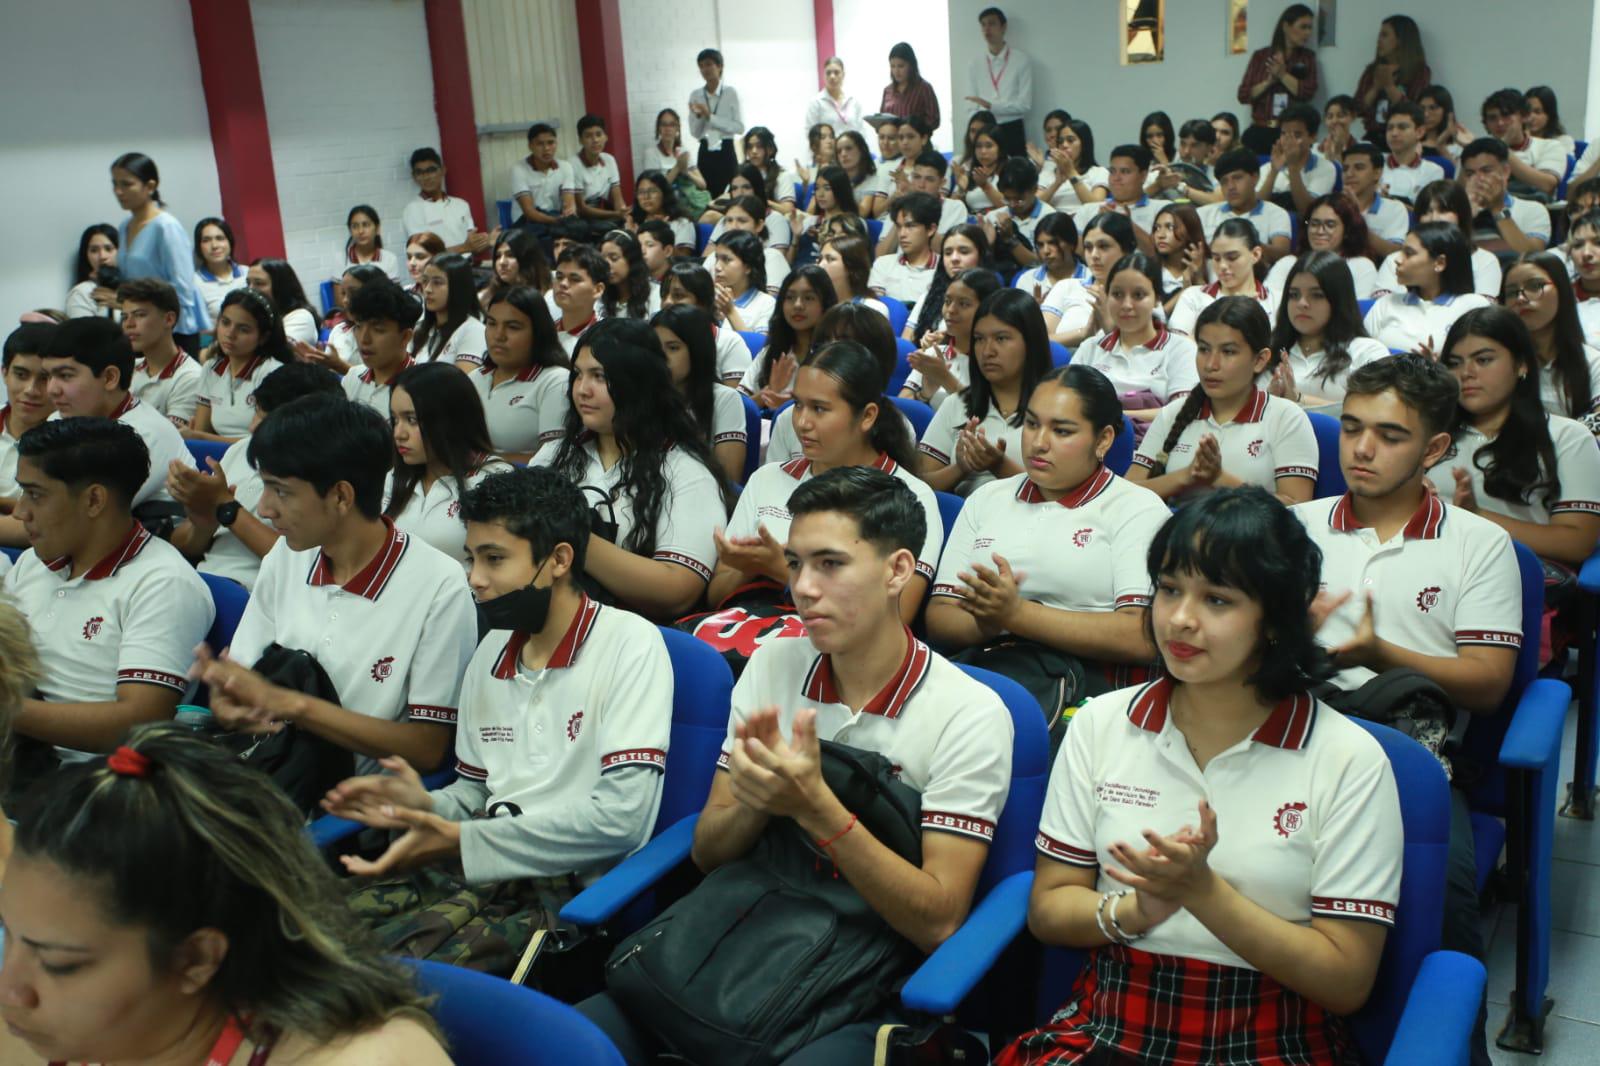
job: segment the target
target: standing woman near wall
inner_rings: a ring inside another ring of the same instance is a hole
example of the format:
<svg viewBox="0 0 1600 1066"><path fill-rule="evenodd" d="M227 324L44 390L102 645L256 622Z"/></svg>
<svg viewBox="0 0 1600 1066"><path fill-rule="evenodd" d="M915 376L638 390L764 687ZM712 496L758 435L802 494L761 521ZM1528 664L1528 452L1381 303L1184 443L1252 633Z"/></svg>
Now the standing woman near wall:
<svg viewBox="0 0 1600 1066"><path fill-rule="evenodd" d="M842 60L837 55L826 59L823 70L824 86L807 104L803 126L808 130L820 124L831 126L836 136L850 129L862 134L865 128L862 118L863 108L855 98L844 91L843 85L845 70Z"/></svg>
<svg viewBox="0 0 1600 1066"><path fill-rule="evenodd" d="M1297 3L1285 9L1274 29L1270 45L1253 53L1238 89L1238 102L1251 108L1251 123L1242 136L1243 144L1259 154L1269 153L1278 136L1277 118L1290 103L1308 101L1315 95L1319 81L1316 55L1309 46L1314 28L1314 14L1309 6Z"/></svg>
<svg viewBox="0 0 1600 1066"><path fill-rule="evenodd" d="M124 281L153 276L172 285L178 296L181 310L174 334L175 341L191 355L197 355L199 334L211 325L204 302L195 284L193 250L190 236L184 225L165 209L159 194L159 173L155 163L143 153L131 152L119 156L111 166L113 192L120 206L130 213L119 225L120 265Z"/></svg>
<svg viewBox="0 0 1600 1066"><path fill-rule="evenodd" d="M890 81L883 92L879 111L901 117L919 115L927 121L931 130L937 130L941 121L939 104L932 85L921 77L916 54L909 43L901 42L893 46L889 54Z"/></svg>
<svg viewBox="0 0 1600 1066"><path fill-rule="evenodd" d="M1386 121L1391 107L1402 100L1417 100L1432 80L1417 24L1410 16L1394 15L1383 20L1377 42L1375 58L1364 70L1358 83L1356 97L1362 111L1367 139L1383 146Z"/></svg>

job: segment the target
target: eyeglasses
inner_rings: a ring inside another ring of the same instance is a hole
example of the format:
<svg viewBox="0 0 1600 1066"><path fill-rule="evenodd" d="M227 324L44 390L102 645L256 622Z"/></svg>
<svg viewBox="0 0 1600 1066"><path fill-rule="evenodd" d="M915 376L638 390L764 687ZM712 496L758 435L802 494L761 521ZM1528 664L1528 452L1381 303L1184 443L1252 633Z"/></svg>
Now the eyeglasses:
<svg viewBox="0 0 1600 1066"><path fill-rule="evenodd" d="M1520 286L1509 286L1504 289L1504 299L1506 303L1511 303L1521 299L1525 299L1530 302L1538 300L1551 286L1551 282L1544 280L1531 280Z"/></svg>
<svg viewBox="0 0 1600 1066"><path fill-rule="evenodd" d="M436 166L427 166L414 168L412 172L414 177L427 177L440 173L440 167Z"/></svg>
<svg viewBox="0 0 1600 1066"><path fill-rule="evenodd" d="M1339 220L1313 219L1307 222L1307 229L1311 231L1327 232L1331 232L1337 229L1341 224Z"/></svg>

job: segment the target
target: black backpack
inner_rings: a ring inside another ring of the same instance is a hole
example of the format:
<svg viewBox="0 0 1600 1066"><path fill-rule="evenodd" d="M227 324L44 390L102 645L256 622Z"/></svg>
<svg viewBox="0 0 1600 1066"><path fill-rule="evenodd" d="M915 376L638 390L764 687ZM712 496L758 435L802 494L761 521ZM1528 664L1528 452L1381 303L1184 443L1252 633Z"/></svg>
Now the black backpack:
<svg viewBox="0 0 1600 1066"><path fill-rule="evenodd" d="M842 1027L883 1012L921 958L920 952L876 913L791 818L775 818L748 856L714 869L699 886L619 945L605 967L608 990L632 1021L657 1037L671 1052L705 1066L755 1066L781 1062L806 1045ZM822 775L841 801L877 839L911 863L921 864L920 795L895 777L887 759L877 754L822 740Z"/></svg>

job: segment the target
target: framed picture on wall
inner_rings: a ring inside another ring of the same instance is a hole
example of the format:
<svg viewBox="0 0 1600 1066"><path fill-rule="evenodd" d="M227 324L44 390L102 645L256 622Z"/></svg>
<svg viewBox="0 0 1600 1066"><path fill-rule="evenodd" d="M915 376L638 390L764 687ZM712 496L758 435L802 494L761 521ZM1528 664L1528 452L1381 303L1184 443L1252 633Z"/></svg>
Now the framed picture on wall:
<svg viewBox="0 0 1600 1066"><path fill-rule="evenodd" d="M1319 0L1318 4L1317 31L1317 41L1318 47L1328 47L1336 45L1336 21L1338 0Z"/></svg>
<svg viewBox="0 0 1600 1066"><path fill-rule="evenodd" d="M1165 0L1114 0L1118 4L1119 20L1119 40L1121 63L1125 65L1159 62L1164 61L1165 33Z"/></svg>
<svg viewBox="0 0 1600 1066"><path fill-rule="evenodd" d="M1227 6L1226 17L1226 28L1227 53L1231 55L1239 55L1248 53L1248 10L1249 0L1226 0Z"/></svg>

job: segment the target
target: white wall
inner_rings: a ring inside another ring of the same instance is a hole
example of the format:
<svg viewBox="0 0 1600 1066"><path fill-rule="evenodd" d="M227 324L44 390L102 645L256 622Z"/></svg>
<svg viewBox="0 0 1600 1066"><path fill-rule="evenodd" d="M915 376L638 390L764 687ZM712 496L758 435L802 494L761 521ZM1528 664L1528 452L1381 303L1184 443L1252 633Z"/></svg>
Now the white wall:
<svg viewBox="0 0 1600 1066"><path fill-rule="evenodd" d="M930 16L933 11L925 0L834 0L835 47L845 64L847 90L862 102L864 113L875 113L888 80L888 53L893 45L903 40L911 45L916 53L921 74L933 86L940 104L942 122L932 141L939 150L951 150L957 121L967 113L968 105L958 103L967 90L952 84L951 37L964 32L963 28ZM875 140L869 137L869 144L876 148Z"/></svg>
<svg viewBox="0 0 1600 1066"><path fill-rule="evenodd" d="M7 334L21 312L36 307L61 307L71 282L71 269L82 228L97 222L117 223L122 215L110 190L109 164L123 151L140 150L155 160L161 172L161 192L172 213L187 225L219 211L220 195L188 1L144 0L137 4L107 4L93 0L52 0L48 3L6 2L0 45L0 82L9 105L0 109L0 138L9 181L22 196L7 218L8 255L0 258L0 335ZM122 63L117 56L139 57Z"/></svg>
<svg viewBox="0 0 1600 1066"><path fill-rule="evenodd" d="M415 193L406 162L413 148L439 142L422 0L252 0L251 7L287 255L314 305L320 283L342 269L348 209L360 202L377 210L392 249L403 258L401 211Z"/></svg>
<svg viewBox="0 0 1600 1066"><path fill-rule="evenodd" d="M818 87L814 10L811 0L769 0L765 3L744 3L739 0L722 0L716 4L722 49L727 65L727 80L739 90L746 127L761 125L773 131L783 165L792 166L794 160L810 158L803 123L805 105ZM689 69L698 82L692 53L687 56Z"/></svg>
<svg viewBox="0 0 1600 1066"><path fill-rule="evenodd" d="M619 0L626 72L627 97L632 146L613 144L610 151L620 158L631 151L635 175L642 169L638 161L653 139L655 117L662 108L672 107L682 119L684 145L694 161L698 145L689 139L687 103L690 91L701 83L694 58L705 47L721 47L714 2L670 4L654 0ZM747 82L755 79L755 71L747 70L741 58L725 57L729 60L728 79L740 92L744 102ZM563 119L569 132L578 116ZM746 121L752 121L749 106L745 104Z"/></svg>

